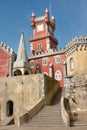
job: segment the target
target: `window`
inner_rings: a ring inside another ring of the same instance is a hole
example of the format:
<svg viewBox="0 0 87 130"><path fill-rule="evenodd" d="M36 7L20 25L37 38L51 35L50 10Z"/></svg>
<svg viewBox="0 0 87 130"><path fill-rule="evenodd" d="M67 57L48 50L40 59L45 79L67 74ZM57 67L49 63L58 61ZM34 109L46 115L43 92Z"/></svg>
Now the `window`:
<svg viewBox="0 0 87 130"><path fill-rule="evenodd" d="M31 68L34 68L34 61L30 61L30 64Z"/></svg>
<svg viewBox="0 0 87 130"><path fill-rule="evenodd" d="M74 70L74 61L72 57L70 60L70 70Z"/></svg>
<svg viewBox="0 0 87 130"><path fill-rule="evenodd" d="M42 48L42 45L40 44L37 45L37 49L39 52Z"/></svg>
<svg viewBox="0 0 87 130"><path fill-rule="evenodd" d="M47 58L43 58L45 59L42 59L42 63L44 66L47 65Z"/></svg>
<svg viewBox="0 0 87 130"><path fill-rule="evenodd" d="M12 116L13 114L13 102L12 101L8 101L7 104L7 109L6 107L7 111L7 116Z"/></svg>
<svg viewBox="0 0 87 130"><path fill-rule="evenodd" d="M60 56L56 56L55 59L55 63L60 63Z"/></svg>
<svg viewBox="0 0 87 130"><path fill-rule="evenodd" d="M55 75L55 79L59 81L62 80L62 76L61 71L57 70L59 71L56 71Z"/></svg>

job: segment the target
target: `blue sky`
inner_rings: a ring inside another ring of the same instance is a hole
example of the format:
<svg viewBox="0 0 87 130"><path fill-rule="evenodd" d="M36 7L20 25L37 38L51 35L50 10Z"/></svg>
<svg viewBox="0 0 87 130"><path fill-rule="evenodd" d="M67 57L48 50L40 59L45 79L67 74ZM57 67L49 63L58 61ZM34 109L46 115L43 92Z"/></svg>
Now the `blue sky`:
<svg viewBox="0 0 87 130"><path fill-rule="evenodd" d="M29 44L28 39L31 35L32 37L32 29L30 25L30 20L32 12L34 12L36 16L36 17L45 15L44 14L44 12L47 7L50 12L50 2L51 4L51 14L55 17L56 21L56 26L55 37L59 40L59 44L58 47L60 48L64 47L66 43L70 41L73 37L78 36L87 36L87 0L0 0L0 41L2 41L6 43L8 45L13 48L15 52L17 52L20 38L20 34L23 30L24 31L26 47L27 47L27 52L29 56Z"/></svg>

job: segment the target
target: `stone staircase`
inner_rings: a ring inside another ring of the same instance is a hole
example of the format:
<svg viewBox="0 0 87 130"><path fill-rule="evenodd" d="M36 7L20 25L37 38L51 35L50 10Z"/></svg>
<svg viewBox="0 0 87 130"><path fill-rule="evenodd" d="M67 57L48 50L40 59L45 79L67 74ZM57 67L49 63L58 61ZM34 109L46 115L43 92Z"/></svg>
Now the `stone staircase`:
<svg viewBox="0 0 87 130"><path fill-rule="evenodd" d="M26 122L25 123L23 126L39 127L61 127L65 126L65 125L62 119L61 112L60 100L61 98L61 90L56 96L51 105L49 106L44 106L44 107L41 111L37 113L38 114L33 117L33 118Z"/></svg>
<svg viewBox="0 0 87 130"><path fill-rule="evenodd" d="M78 127L79 125L79 127L83 126L87 126L87 120L85 120L81 121L83 120L79 120L71 122L71 126L74 127Z"/></svg>

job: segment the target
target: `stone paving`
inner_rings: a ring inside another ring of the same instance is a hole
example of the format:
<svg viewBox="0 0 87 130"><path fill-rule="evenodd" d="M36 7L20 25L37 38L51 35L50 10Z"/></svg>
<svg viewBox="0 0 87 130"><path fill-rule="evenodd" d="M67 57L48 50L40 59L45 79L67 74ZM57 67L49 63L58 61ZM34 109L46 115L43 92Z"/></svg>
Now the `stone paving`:
<svg viewBox="0 0 87 130"><path fill-rule="evenodd" d="M87 126L73 127L16 127L12 126L9 126L5 127L0 127L0 130L87 130Z"/></svg>

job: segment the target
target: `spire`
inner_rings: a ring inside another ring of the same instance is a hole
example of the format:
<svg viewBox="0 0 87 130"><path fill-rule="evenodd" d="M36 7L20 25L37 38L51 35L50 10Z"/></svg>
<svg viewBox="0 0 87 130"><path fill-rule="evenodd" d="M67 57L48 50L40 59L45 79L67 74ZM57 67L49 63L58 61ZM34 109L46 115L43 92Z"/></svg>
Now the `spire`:
<svg viewBox="0 0 87 130"><path fill-rule="evenodd" d="M24 38L24 34L22 31L21 35L19 45L17 56L17 58L13 65L13 75L17 76L18 75L22 75L31 73L30 72L30 68L28 62L26 51L25 43Z"/></svg>
<svg viewBox="0 0 87 130"><path fill-rule="evenodd" d="M45 14L45 22L48 22L49 20L49 12L47 8L46 7Z"/></svg>
<svg viewBox="0 0 87 130"><path fill-rule="evenodd" d="M35 21L35 15L32 11L31 20L31 25L34 29Z"/></svg>
<svg viewBox="0 0 87 130"><path fill-rule="evenodd" d="M17 55L17 61L22 61L27 62L27 57L25 44L24 37L24 33L22 31L20 39L18 52Z"/></svg>

